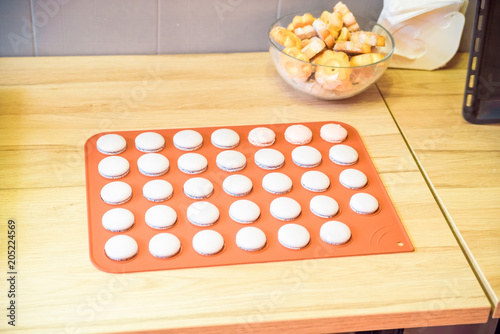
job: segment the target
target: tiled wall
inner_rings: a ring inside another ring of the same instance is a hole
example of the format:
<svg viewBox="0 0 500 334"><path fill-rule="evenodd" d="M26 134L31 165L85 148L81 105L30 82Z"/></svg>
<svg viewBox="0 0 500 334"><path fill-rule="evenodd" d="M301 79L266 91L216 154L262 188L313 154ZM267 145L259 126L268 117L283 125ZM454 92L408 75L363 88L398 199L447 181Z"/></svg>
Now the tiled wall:
<svg viewBox="0 0 500 334"><path fill-rule="evenodd" d="M315 9L331 8L337 0L146 0L0 0L0 56L42 56L144 54L198 53L261 51L267 50L267 37L268 27L278 17L291 12L303 12ZM383 0L345 0L355 14L376 20L383 6ZM461 51L468 51L475 4L476 0L471 0L461 47Z"/></svg>

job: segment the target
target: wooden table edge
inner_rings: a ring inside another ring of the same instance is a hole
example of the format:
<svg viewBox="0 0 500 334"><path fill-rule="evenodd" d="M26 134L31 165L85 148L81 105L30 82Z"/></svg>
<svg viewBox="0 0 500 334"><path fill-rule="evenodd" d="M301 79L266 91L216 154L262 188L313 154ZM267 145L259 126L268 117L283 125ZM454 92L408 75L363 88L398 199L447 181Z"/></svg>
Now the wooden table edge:
<svg viewBox="0 0 500 334"><path fill-rule="evenodd" d="M484 274L474 256L470 250L458 227L449 213L439 194L418 158L418 154L414 151L409 140L405 134L403 127L399 124L397 115L391 109L390 104L385 97L383 91L379 86L379 83L375 83L381 96L385 103L387 108L400 132L420 171L433 195L457 241L457 242L469 263L486 295L491 305L491 318L500 318L500 296L497 296ZM469 57L469 53L463 52L459 52L454 56L446 66L446 68L463 69L467 65L467 61ZM400 68L389 68L389 70L414 71L420 71Z"/></svg>
<svg viewBox="0 0 500 334"><path fill-rule="evenodd" d="M489 308L485 307L479 307L471 311L471 309L456 309L425 311L415 313L411 312L392 313L390 317L384 314L322 318L265 322L265 321L248 324L236 324L178 328L151 330L145 330L125 332L123 334L156 334L163 333L167 334L172 333L196 334L202 332L206 334L232 334L236 333L240 334L249 333L255 334L291 330L302 333L325 333L334 331L336 332L359 331L372 330L375 326L380 330L386 329L407 328L428 327L429 323L439 321L443 326L456 324L456 318L460 316L460 322L465 325L470 324L476 324L478 318L482 318L483 323L487 322Z"/></svg>

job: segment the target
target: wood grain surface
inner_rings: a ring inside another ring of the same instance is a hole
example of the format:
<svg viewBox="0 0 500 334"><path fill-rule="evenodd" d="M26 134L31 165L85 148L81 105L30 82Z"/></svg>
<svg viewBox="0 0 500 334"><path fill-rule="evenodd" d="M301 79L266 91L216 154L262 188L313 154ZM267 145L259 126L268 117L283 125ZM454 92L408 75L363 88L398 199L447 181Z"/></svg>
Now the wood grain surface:
<svg viewBox="0 0 500 334"><path fill-rule="evenodd" d="M9 218L17 222L18 315L16 333L186 332L227 333L300 332L309 333L431 326L487 322L490 304L459 246L376 87L348 100L333 102L322 101L302 95L285 84L277 74L267 53L206 55L32 58L0 58L0 185L1 263L6 263L6 226ZM352 257L150 272L118 275L98 271L89 260L88 245L83 146L88 137L103 131L140 130L165 128L318 121L348 122L359 131L415 247L412 253ZM6 305L6 281L1 279L2 305ZM4 332L13 331L3 315L0 328ZM418 89L408 88L408 96L418 101Z"/></svg>
<svg viewBox="0 0 500 334"><path fill-rule="evenodd" d="M466 122L462 116L462 105L465 88L468 54L458 54L445 69L433 72L419 71L391 70L377 83L390 109L429 180L437 198L443 208L456 235L462 242L464 250L468 255L491 301L494 319L500 317L500 200L500 128L499 124L487 125L476 125Z"/></svg>

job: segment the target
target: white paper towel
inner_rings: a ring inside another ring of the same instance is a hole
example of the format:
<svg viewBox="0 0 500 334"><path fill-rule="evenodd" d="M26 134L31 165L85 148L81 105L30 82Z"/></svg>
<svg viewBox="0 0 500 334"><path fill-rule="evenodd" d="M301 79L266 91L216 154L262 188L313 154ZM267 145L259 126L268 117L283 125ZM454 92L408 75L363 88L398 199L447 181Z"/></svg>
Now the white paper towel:
<svg viewBox="0 0 500 334"><path fill-rule="evenodd" d="M418 1L408 0L384 0L384 6L379 18L378 23L388 29L394 37L395 43L395 50L390 67L432 70L444 66L454 56L458 49L465 21L464 14L468 4L468 0L422 0Z"/></svg>

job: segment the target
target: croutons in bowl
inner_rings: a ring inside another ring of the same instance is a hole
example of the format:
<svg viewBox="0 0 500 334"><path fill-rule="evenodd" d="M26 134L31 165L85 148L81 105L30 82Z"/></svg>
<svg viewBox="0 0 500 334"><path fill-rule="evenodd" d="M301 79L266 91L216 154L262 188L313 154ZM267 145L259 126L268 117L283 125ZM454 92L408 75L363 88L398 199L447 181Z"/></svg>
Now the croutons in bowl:
<svg viewBox="0 0 500 334"><path fill-rule="evenodd" d="M374 22L362 21L358 22L344 3L340 2L333 7L333 11L313 12L302 14L291 14L283 17L273 23L269 30L270 52L276 68L281 77L290 85L300 91L321 99L334 100L349 98L362 92L378 80L387 68L394 50L394 41L390 33L383 27Z"/></svg>

